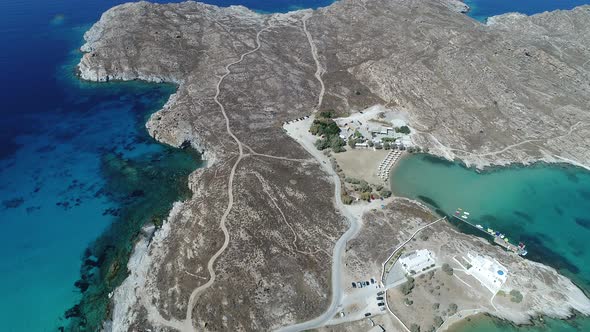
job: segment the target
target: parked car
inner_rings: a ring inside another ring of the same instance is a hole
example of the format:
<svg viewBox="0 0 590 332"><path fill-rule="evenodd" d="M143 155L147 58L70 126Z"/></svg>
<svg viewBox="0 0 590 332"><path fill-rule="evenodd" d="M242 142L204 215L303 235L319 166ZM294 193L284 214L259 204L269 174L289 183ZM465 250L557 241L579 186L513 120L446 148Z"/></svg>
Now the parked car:
<svg viewBox="0 0 590 332"><path fill-rule="evenodd" d="M379 304L378 302L378 306L384 306L384 302L380 302Z"/></svg>
<svg viewBox="0 0 590 332"><path fill-rule="evenodd" d="M377 281L373 278L370 279L371 283L372 284L373 284Z"/></svg>
<svg viewBox="0 0 590 332"><path fill-rule="evenodd" d="M357 282L357 286L358 288L362 288L363 286L361 282Z"/></svg>
<svg viewBox="0 0 590 332"><path fill-rule="evenodd" d="M376 298L378 299L376 300L382 300L380 301L384 300L384 298L380 296Z"/></svg>
<svg viewBox="0 0 590 332"><path fill-rule="evenodd" d="M355 288L357 287L355 282L352 282L352 287Z"/></svg>
<svg viewBox="0 0 590 332"><path fill-rule="evenodd" d="M385 292L383 291L381 291L376 294L380 296L383 295L384 295Z"/></svg>
<svg viewBox="0 0 590 332"><path fill-rule="evenodd" d="M371 313L365 313L365 317L367 317L371 316Z"/></svg>

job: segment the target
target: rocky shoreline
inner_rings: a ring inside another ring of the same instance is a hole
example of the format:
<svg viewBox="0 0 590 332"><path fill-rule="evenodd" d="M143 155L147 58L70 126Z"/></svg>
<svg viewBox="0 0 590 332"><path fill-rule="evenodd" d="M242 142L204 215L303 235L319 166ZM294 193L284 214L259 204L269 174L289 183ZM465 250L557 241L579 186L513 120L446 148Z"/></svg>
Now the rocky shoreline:
<svg viewBox="0 0 590 332"><path fill-rule="evenodd" d="M146 126L155 139L177 147L187 142L202 153L209 166L190 175L189 186L194 194L191 200L177 204L147 250L145 240L140 240L129 267L133 275L115 293L114 327L139 328L173 326L185 316L190 292L209 278L205 264L223 241L217 224L227 200L229 166L237 154L237 146L225 133L226 122L243 142L250 157L238 168L238 184L234 185L241 202L230 213L231 238L229 252L215 268L220 270L225 287L214 286L194 308L192 324L214 330L222 328L272 329L316 316L326 307L330 289L328 275L329 256L307 252L329 252L344 229L341 217L333 209L330 183L317 163L300 164L294 160L308 157L307 153L280 130L280 123L308 114L313 109L319 88L314 76L313 47L318 48L326 92L321 108L361 109L381 102L411 113L410 123L420 131L416 142L434 154L480 167L543 160L587 164L590 159L590 148L583 143L588 136L587 86L575 91L570 84L555 88L546 84L565 74L577 85L588 73L577 59L577 53L584 54L582 31L573 35L574 41L561 36L568 28L554 24L565 14L590 31L588 6L559 14L523 18L531 27L515 29L509 34L495 23L487 27L465 18L456 2L438 1L380 1L342 0L324 9L273 15L258 14L241 7L222 8L192 2L164 5L141 3L120 5L106 12L85 36L84 55L79 66L81 78L94 81L135 80L174 82L180 86L162 110L152 115ZM529 39L551 27L551 45L573 44L576 53L563 62L544 44ZM216 90L229 116L224 120L214 99ZM282 198L281 205L271 206L264 190ZM523 66L527 69L508 84L505 79L515 69ZM283 210L301 214L297 224L291 224ZM218 84L225 67L231 74L223 87ZM228 303L238 303L249 308L243 312L232 310ZM372 34L380 43L365 45L365 34ZM266 293L279 295L286 300L278 306ZM229 70L227 64L240 58L245 62ZM259 35L262 42L258 51L251 55ZM535 102L524 106L528 98L542 99L542 105ZM542 90L557 90L554 97L547 96ZM311 46L306 34L307 26L313 39ZM283 234L290 234L296 228L294 241ZM548 63L557 67L555 72L546 69ZM316 224L321 210L324 224ZM261 215L267 226L260 229ZM396 40L387 37L394 30Z"/></svg>

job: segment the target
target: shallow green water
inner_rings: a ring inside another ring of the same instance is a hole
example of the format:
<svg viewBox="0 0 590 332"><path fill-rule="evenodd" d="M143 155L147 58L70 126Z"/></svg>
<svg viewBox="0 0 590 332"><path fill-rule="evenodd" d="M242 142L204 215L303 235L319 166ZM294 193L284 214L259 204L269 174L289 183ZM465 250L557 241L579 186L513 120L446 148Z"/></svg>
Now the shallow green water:
<svg viewBox="0 0 590 332"><path fill-rule="evenodd" d="M585 262L590 262L590 241L587 240L590 235L590 172L572 166L539 164L528 167L508 167L479 172L465 167L458 163L453 163L422 154L416 154L401 160L392 175L392 189L396 195L419 199L434 208L440 214L453 215L456 209L460 207L471 213L469 220L474 224L488 226L507 235L513 243L524 242L529 252L527 258L553 266L576 282L587 294L590 289L590 266ZM498 322L486 318L477 320L477 328L472 326L462 331L504 331L506 326L497 327ZM578 319L569 323L558 321L548 330L567 330L565 325L575 330L590 330L574 328L571 324L583 324L585 328L590 326L588 319ZM463 225L460 229L467 232L478 232L473 228ZM543 327L531 327L535 331L543 331Z"/></svg>
<svg viewBox="0 0 590 332"><path fill-rule="evenodd" d="M569 332L590 331L590 319L582 318L567 321L544 318L542 321L539 319L535 320L532 325L522 326L516 326L508 322L481 315L483 316L473 317L468 321L464 321L451 328L451 331L456 332L500 332L498 331L507 332Z"/></svg>

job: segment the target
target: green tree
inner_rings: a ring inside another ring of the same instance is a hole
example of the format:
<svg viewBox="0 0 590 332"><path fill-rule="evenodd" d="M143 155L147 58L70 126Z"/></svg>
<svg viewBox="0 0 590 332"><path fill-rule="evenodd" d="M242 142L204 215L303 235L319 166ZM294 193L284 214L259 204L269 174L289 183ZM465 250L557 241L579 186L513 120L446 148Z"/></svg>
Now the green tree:
<svg viewBox="0 0 590 332"><path fill-rule="evenodd" d="M348 141L348 145L352 148L355 148L357 142L356 139L352 138L351 137Z"/></svg>
<svg viewBox="0 0 590 332"><path fill-rule="evenodd" d="M326 110L319 112L316 118L325 119L330 119L334 117L335 111L333 110Z"/></svg>
<svg viewBox="0 0 590 332"><path fill-rule="evenodd" d="M367 181L363 180L361 180L358 189L361 192L366 192L370 193L372 191L370 186Z"/></svg>
<svg viewBox="0 0 590 332"><path fill-rule="evenodd" d="M338 148L342 147L345 145L345 141L340 137L336 135L330 137L329 142L330 147L334 150L338 150Z"/></svg>
<svg viewBox="0 0 590 332"><path fill-rule="evenodd" d="M353 200L353 198L347 194L343 194L341 198L342 198L342 202L347 205L348 205L352 204Z"/></svg>
<svg viewBox="0 0 590 332"><path fill-rule="evenodd" d="M409 127L407 126L402 126L400 127L395 129L396 132L404 134L410 134L410 132L411 132Z"/></svg>
<svg viewBox="0 0 590 332"><path fill-rule="evenodd" d="M371 200L370 199L370 193L368 192L362 192L360 196L361 199L367 201Z"/></svg>
<svg viewBox="0 0 590 332"><path fill-rule="evenodd" d="M334 136L340 133L340 129L334 121L330 119L325 119L317 120L317 119L313 121L309 131L313 135L324 135L328 137Z"/></svg>
<svg viewBox="0 0 590 332"><path fill-rule="evenodd" d="M410 329L411 332L420 332L420 326L414 323L412 324L411 324L409 329Z"/></svg>
<svg viewBox="0 0 590 332"><path fill-rule="evenodd" d="M442 270L447 274L450 276L454 275L453 274L453 268L449 266L450 265L446 263L442 265Z"/></svg>
<svg viewBox="0 0 590 332"><path fill-rule="evenodd" d="M523 296L518 290L514 290L514 289L510 291L511 299L512 302L519 303L523 300Z"/></svg>
<svg viewBox="0 0 590 332"><path fill-rule="evenodd" d="M401 292L405 295L407 295L411 293L415 285L414 282L414 278L410 277L408 277L408 280L403 284L401 288Z"/></svg>
<svg viewBox="0 0 590 332"><path fill-rule="evenodd" d="M319 132L321 127L321 123L317 121L314 121L311 126L309 130L312 135L318 135Z"/></svg>
<svg viewBox="0 0 590 332"><path fill-rule="evenodd" d="M390 197L392 194L392 192L388 190L384 189L379 192L381 197L386 198Z"/></svg>
<svg viewBox="0 0 590 332"><path fill-rule="evenodd" d="M318 150L324 150L329 147L329 144L327 139L324 138L316 140L315 145Z"/></svg>
<svg viewBox="0 0 590 332"><path fill-rule="evenodd" d="M448 311L450 316L451 315L452 315L456 313L458 309L458 308L457 304L453 303L450 303L449 306Z"/></svg>
<svg viewBox="0 0 590 332"><path fill-rule="evenodd" d="M352 177L348 177L345 179L345 183L346 182L353 184L360 184L361 182L360 180Z"/></svg>

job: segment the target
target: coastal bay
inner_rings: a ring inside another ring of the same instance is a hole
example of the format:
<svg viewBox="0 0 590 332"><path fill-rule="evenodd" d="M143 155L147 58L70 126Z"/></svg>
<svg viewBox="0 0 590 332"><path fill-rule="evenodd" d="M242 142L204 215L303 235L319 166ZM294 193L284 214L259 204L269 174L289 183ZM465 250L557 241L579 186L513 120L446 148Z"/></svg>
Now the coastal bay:
<svg viewBox="0 0 590 332"><path fill-rule="evenodd" d="M457 162L452 162L424 154L409 155L400 161L391 177L393 194L422 201L440 214L448 215L453 225L465 232L482 236L482 232L452 216L459 207L470 214L467 221L473 225L481 224L485 230L489 227L502 233L513 243L517 244L522 240L528 251L526 258L551 266L570 278L588 294L590 287L590 269L586 263L590 258L590 247L586 240L590 231L586 221L589 203L590 172L578 167L562 164L548 164L542 163L526 166L517 165L485 169L481 172ZM456 326L459 331L496 331L511 325L484 318ZM557 325L580 331L588 324L588 318L581 317L572 321L560 322L548 320L548 325L538 324L524 330L539 331L550 330Z"/></svg>

